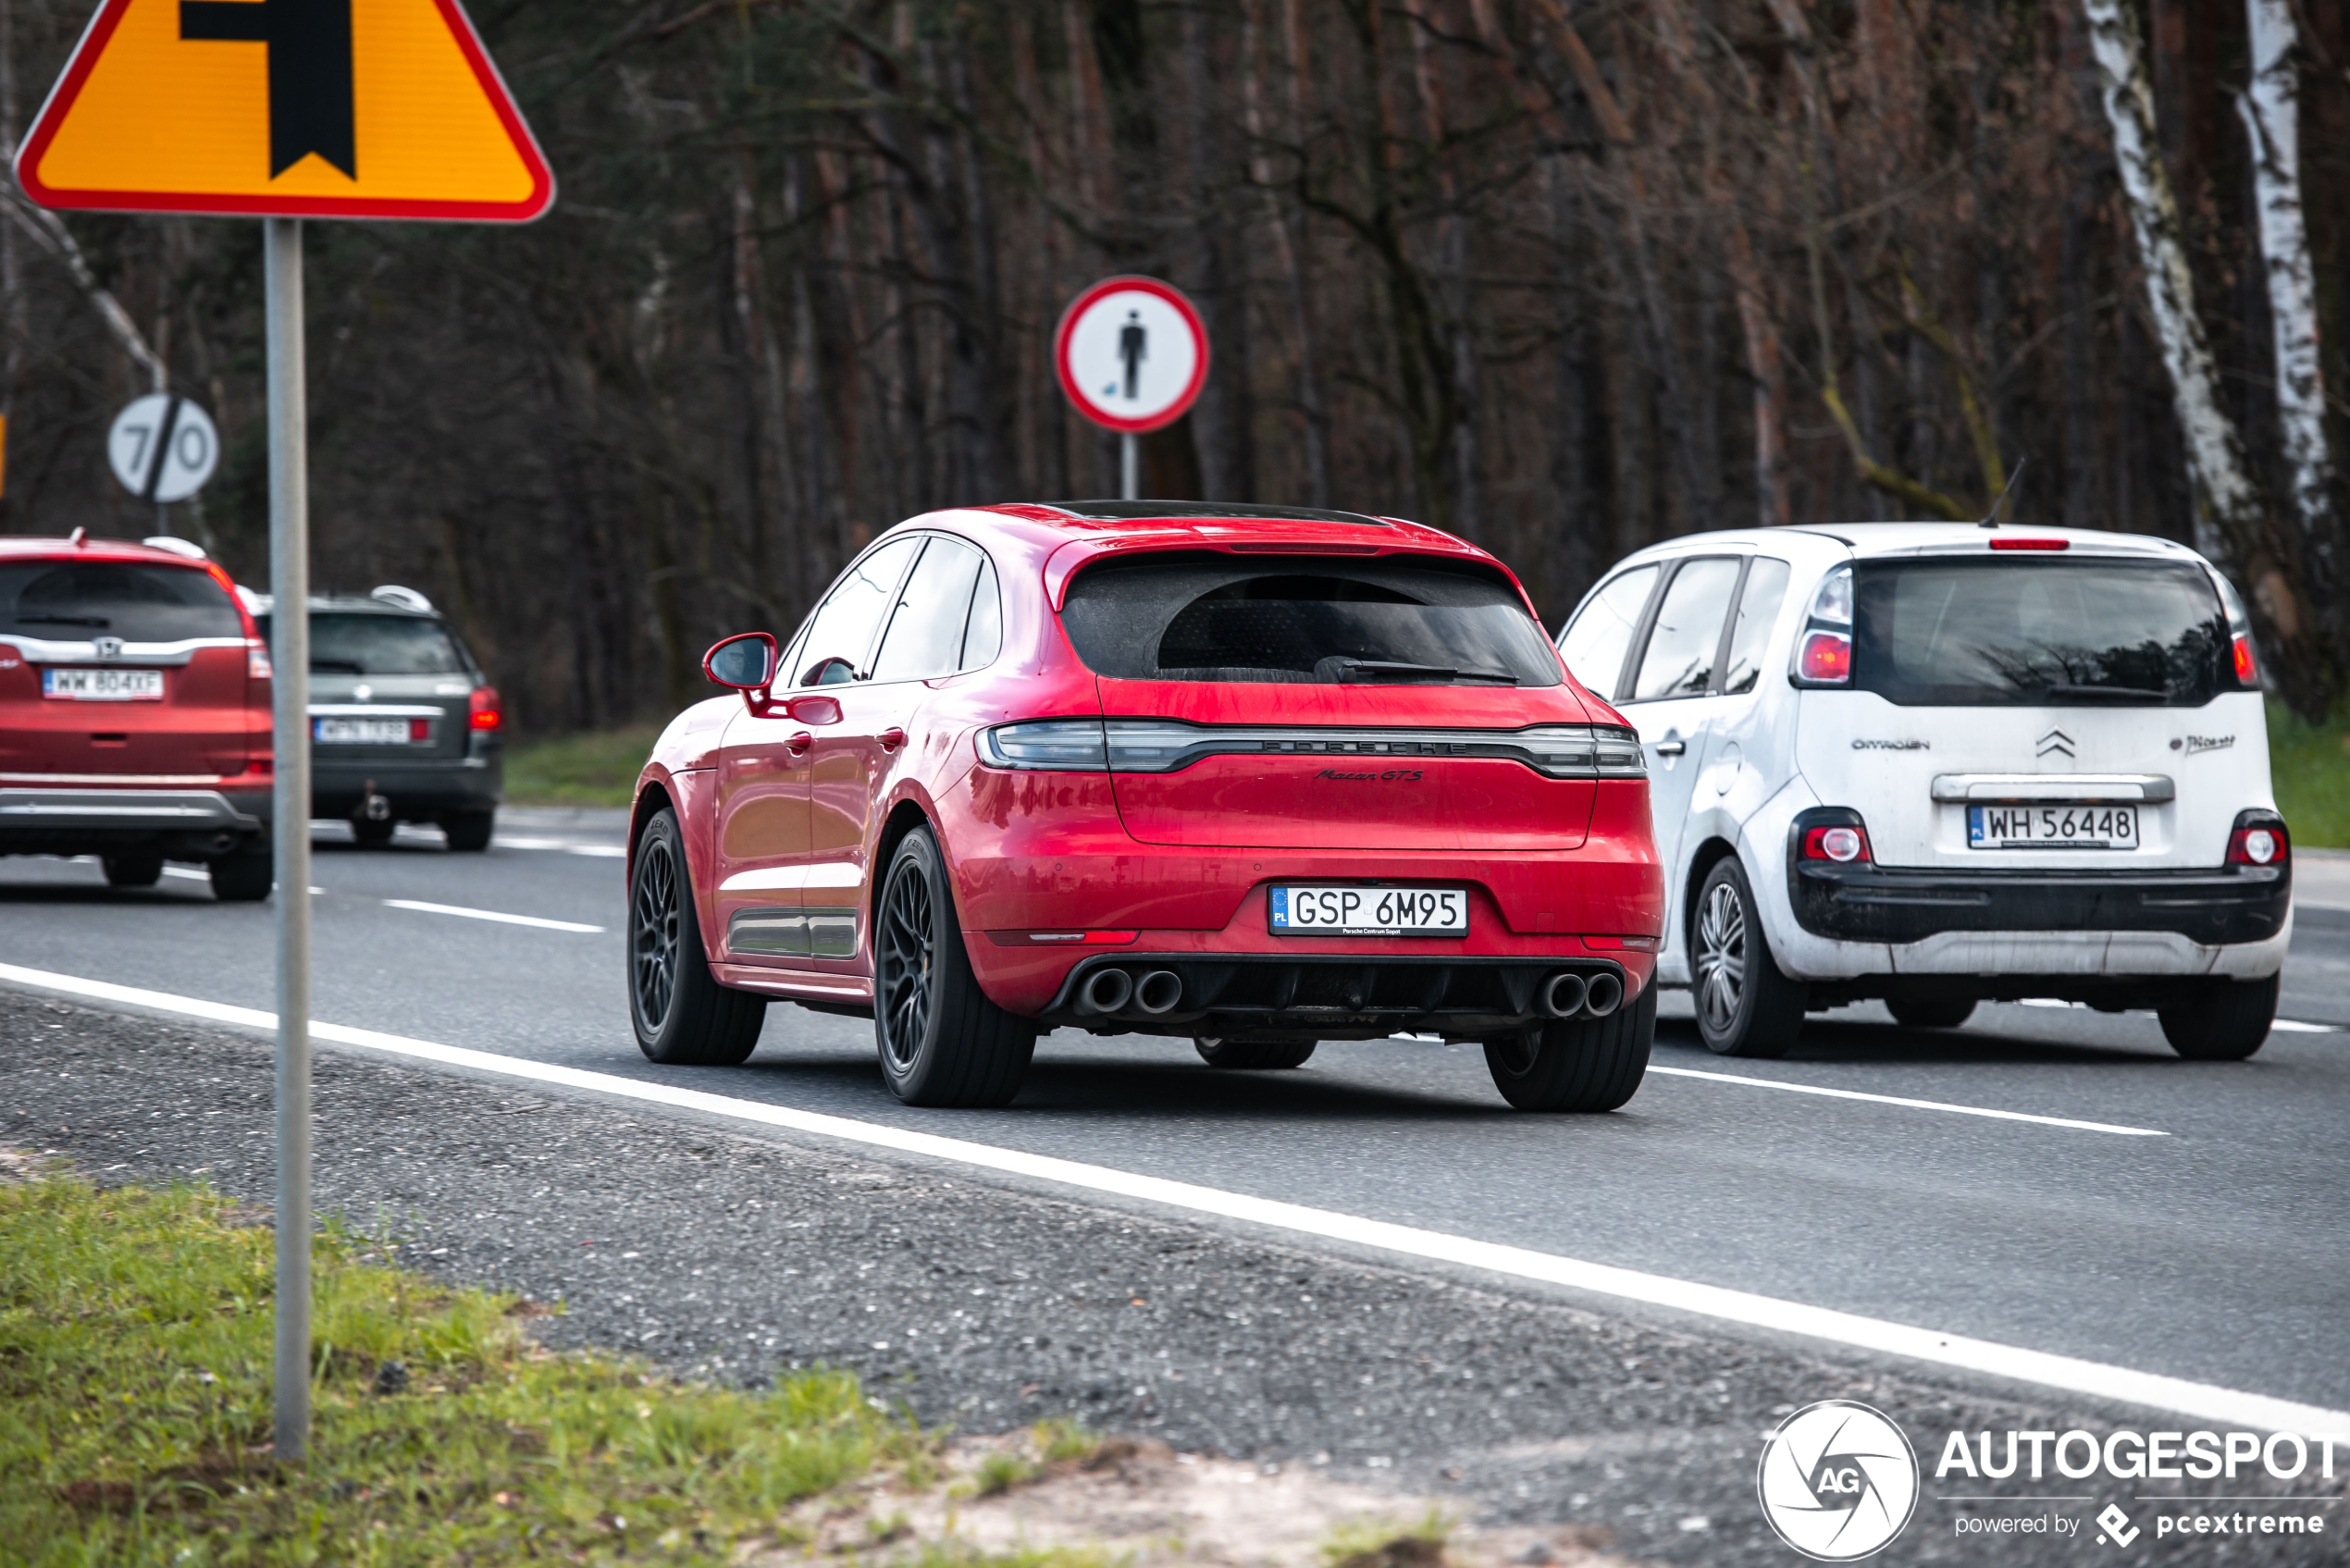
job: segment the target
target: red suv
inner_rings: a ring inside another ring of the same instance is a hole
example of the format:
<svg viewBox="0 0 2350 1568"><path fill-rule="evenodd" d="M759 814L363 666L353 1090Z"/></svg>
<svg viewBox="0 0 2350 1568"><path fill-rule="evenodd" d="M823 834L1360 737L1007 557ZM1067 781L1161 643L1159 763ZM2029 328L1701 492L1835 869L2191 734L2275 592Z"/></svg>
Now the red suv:
<svg viewBox="0 0 2350 1568"><path fill-rule="evenodd" d="M167 859L206 863L216 898L258 901L271 892L271 671L265 646L228 575L192 546L168 538L142 544L89 539L78 529L70 538L0 537L0 854L98 855L113 886L154 886Z"/></svg>
<svg viewBox="0 0 2350 1568"><path fill-rule="evenodd" d="M1481 1043L1501 1093L1527 1110L1613 1110L1639 1088L1654 1027L1653 962L1664 903L1636 733L1565 672L1514 576L1494 559L1449 535L1397 519L1284 509L1104 501L932 512L890 530L847 568L787 648L755 631L713 647L705 672L739 693L689 708L662 735L637 785L629 868L629 986L638 1043L656 1062L736 1064L753 1050L768 998L874 1019L884 1076L901 1100L927 1105L999 1105L1016 1094L1039 1032L1060 1027L1188 1037L1213 1068L1295 1068L1322 1042L1413 1034Z"/></svg>

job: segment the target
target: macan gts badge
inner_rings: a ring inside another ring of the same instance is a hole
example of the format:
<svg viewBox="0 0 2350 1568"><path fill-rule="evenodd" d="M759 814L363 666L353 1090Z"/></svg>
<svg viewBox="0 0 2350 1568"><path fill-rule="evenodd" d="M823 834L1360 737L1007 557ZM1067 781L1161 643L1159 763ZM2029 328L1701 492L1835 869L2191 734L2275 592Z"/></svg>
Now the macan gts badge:
<svg viewBox="0 0 2350 1568"><path fill-rule="evenodd" d="M1632 728L1568 674L1506 568L1453 537L1397 519L1298 510L1106 501L932 512L890 530L849 565L789 643L749 632L712 648L705 673L739 694L697 703L671 722L639 779L631 832L628 923L630 1004L641 1049L662 1063L736 1064L751 1053L770 998L872 1019L884 1080L909 1104L996 1106L1015 1096L1039 1034L1060 1027L1189 1039L1210 1068L1279 1069L1303 1065L1319 1043L1410 1033L1479 1043L1503 1098L1520 1109L1606 1111L1628 1101L1643 1078L1654 1025L1654 957L1665 910L1643 758Z"/></svg>

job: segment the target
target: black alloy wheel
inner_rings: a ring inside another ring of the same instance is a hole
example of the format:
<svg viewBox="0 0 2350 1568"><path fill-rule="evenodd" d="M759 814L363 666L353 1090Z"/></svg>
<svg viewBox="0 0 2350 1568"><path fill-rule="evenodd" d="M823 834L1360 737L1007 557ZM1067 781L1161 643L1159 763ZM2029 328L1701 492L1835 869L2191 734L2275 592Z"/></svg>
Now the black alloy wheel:
<svg viewBox="0 0 2350 1568"><path fill-rule="evenodd" d="M1002 1009L985 995L976 979L954 909L943 856L928 826L914 829L896 846L884 881L874 940L876 1043L884 1076L894 1094L909 1105L983 1108L1006 1105L1017 1094L1034 1049L1036 1024Z"/></svg>
<svg viewBox="0 0 2350 1568"><path fill-rule="evenodd" d="M1783 1057L1800 1035L1808 1001L1808 987L1787 977L1775 965L1757 915L1758 905L1739 860L1733 855L1715 863L1700 889L1690 929L1692 994L1701 1038L1717 1055L1755 1058Z"/></svg>
<svg viewBox="0 0 2350 1568"><path fill-rule="evenodd" d="M451 852L474 853L485 851L489 847L493 834L495 815L493 810L451 811L441 820L447 847Z"/></svg>
<svg viewBox="0 0 2350 1568"><path fill-rule="evenodd" d="M756 1045L766 1008L765 998L720 985L712 975L705 953L675 812L665 808L653 814L639 837L630 883L627 947L632 1022L640 1049L649 1059L668 1065L734 1066L748 1058Z"/></svg>

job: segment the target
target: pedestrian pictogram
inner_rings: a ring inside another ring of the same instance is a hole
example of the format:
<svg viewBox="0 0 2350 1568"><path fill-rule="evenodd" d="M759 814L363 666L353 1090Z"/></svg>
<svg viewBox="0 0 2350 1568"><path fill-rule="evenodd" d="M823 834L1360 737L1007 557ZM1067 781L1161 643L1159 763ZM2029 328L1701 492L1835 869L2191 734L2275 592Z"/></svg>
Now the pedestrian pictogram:
<svg viewBox="0 0 2350 1568"><path fill-rule="evenodd" d="M553 200L553 176L456 0L105 0L27 138L16 167L26 192L48 207L227 215L523 221L540 216Z"/></svg>

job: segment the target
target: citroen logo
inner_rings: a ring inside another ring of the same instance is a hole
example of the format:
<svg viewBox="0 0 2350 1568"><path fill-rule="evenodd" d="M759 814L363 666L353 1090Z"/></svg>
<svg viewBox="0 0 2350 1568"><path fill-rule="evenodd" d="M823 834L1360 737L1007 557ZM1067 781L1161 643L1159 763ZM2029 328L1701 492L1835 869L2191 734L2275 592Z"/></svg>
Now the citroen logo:
<svg viewBox="0 0 2350 1568"><path fill-rule="evenodd" d="M2044 757L2053 752L2060 752L2069 758L2075 757L2074 743L2072 737L2060 729L2053 729L2041 735L2036 743L2036 757Z"/></svg>
<svg viewBox="0 0 2350 1568"><path fill-rule="evenodd" d="M122 638L108 636L100 636L93 639L95 658L102 661L111 661L120 658L123 652L124 645Z"/></svg>

